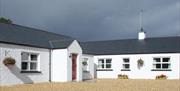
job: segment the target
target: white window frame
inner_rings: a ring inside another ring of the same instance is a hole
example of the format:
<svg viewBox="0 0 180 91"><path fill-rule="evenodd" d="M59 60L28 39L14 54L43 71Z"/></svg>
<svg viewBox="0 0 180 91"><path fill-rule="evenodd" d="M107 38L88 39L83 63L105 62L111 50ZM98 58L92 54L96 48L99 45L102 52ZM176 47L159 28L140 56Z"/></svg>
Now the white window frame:
<svg viewBox="0 0 180 91"><path fill-rule="evenodd" d="M157 57L153 57L153 69L158 70L171 70L171 57ZM163 62L163 59L165 58L169 58L169 62ZM163 68L162 65L164 64L168 64L168 68ZM160 64L161 66L161 68L157 68L156 65L156 64ZM160 62L156 62L156 60L154 59L159 58L160 60Z"/></svg>
<svg viewBox="0 0 180 91"><path fill-rule="evenodd" d="M122 58L122 70L130 70L130 63L130 58ZM128 64L129 64L129 68L125 68L124 64L125 65ZM129 62L124 62L125 59L128 59L129 61Z"/></svg>
<svg viewBox="0 0 180 91"><path fill-rule="evenodd" d="M39 61L40 63L39 59L40 61L39 53L25 52L21 52L21 71L40 71L40 64ZM22 59L23 53L27 53L28 55L28 60L24 60ZM22 69L22 64L23 62L27 62L27 69L25 70L26 69ZM30 68L31 66L30 67L31 63L36 63L36 69L32 69ZM36 55L37 56L37 60L34 60L36 61L31 60L31 55Z"/></svg>
<svg viewBox="0 0 180 91"><path fill-rule="evenodd" d="M99 58L98 61L98 69L108 69L112 69L112 62L112 58ZM99 63L100 60L104 60L104 63L100 64ZM109 68L105 67L107 66L107 64L111 65L111 67ZM111 60L111 62L109 63L105 62L108 60ZM104 65L104 68L101 67L101 68L100 67L100 65Z"/></svg>

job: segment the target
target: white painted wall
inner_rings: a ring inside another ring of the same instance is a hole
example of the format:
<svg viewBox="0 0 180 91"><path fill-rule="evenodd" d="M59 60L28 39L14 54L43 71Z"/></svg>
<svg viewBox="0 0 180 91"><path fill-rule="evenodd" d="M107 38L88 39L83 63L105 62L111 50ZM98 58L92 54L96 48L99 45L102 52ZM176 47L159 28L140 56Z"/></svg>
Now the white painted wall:
<svg viewBox="0 0 180 91"><path fill-rule="evenodd" d="M38 48L22 46L16 45L6 44L0 43L0 75L1 81L0 79L1 85L12 85L17 84L30 83L47 82L49 81L49 50L47 49ZM21 69L21 52L27 52L38 53L40 58L40 71L43 73L20 73ZM14 58L16 60L16 64L10 69L3 64L3 61L5 57L10 57ZM7 55L5 56L5 50Z"/></svg>
<svg viewBox="0 0 180 91"><path fill-rule="evenodd" d="M68 72L67 70L68 74L67 72L68 76L67 74L68 77L68 81L72 81L72 58L69 57L72 53L78 54L77 61L77 81L82 81L82 49L78 42L77 42L75 39L67 49L68 50L68 67L67 68Z"/></svg>
<svg viewBox="0 0 180 91"><path fill-rule="evenodd" d="M67 60L68 54L67 53L67 49L54 49L56 50L52 50L52 54L51 58L52 56L51 67L51 77L53 78L51 78L53 82L66 82L68 80L67 77L67 62L68 64Z"/></svg>
<svg viewBox="0 0 180 91"><path fill-rule="evenodd" d="M94 61L94 56L92 55L83 54L82 57L82 61L84 58L88 58L88 64L89 72L83 72L82 76L84 80L89 79L93 79L94 77L94 73L96 73L94 70L94 64L95 66Z"/></svg>
<svg viewBox="0 0 180 91"><path fill-rule="evenodd" d="M163 74L168 76L168 79L179 79L180 75L180 54L178 53L170 53L166 54L141 54L123 55L104 55L94 56L94 60L96 65L98 65L98 59L101 58L112 58L112 67L113 71L97 71L97 78L117 78L118 74L124 74L128 75L130 79L155 79L156 76L159 75ZM171 59L171 67L172 71L150 71L154 68L152 68L153 61L153 57L170 57ZM131 71L121 71L122 67L123 58L130 58L130 67ZM144 59L144 66L140 69L138 69L137 64L137 60L141 58L143 61Z"/></svg>

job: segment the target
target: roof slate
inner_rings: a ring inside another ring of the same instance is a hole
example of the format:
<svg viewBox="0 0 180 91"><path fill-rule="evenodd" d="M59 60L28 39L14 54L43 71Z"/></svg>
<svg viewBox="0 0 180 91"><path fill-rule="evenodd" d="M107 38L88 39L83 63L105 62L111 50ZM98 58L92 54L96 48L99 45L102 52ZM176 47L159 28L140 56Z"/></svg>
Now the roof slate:
<svg viewBox="0 0 180 91"><path fill-rule="evenodd" d="M107 55L126 54L135 54L164 53L180 53L180 36L176 36L174 37L169 37L149 38L144 39L146 40L130 39L115 40L103 41L81 42L80 43L81 46L84 54L103 55ZM2 43L6 43L22 45L29 46L44 48L53 49L58 49L67 48L75 39L70 37L45 31L40 30L32 28L22 26L13 24L6 24L0 23L0 42Z"/></svg>
<svg viewBox="0 0 180 91"><path fill-rule="evenodd" d="M68 42L72 42L74 39L70 37L62 35L49 32L36 29L22 26L14 24L6 24L0 23L0 42L4 43L8 43L22 45L37 47L44 48L50 48L48 49L55 48L67 48L71 43ZM51 44L49 43L52 42ZM55 41L57 42L54 42Z"/></svg>
<svg viewBox="0 0 180 91"><path fill-rule="evenodd" d="M83 51L83 53L87 54L100 55L108 55L125 54L142 54L159 53L180 53L180 36L175 36L177 37L168 37L150 38L146 38L145 40L131 39L116 40L104 41L98 41L86 42L82 42L80 43L82 47Z"/></svg>

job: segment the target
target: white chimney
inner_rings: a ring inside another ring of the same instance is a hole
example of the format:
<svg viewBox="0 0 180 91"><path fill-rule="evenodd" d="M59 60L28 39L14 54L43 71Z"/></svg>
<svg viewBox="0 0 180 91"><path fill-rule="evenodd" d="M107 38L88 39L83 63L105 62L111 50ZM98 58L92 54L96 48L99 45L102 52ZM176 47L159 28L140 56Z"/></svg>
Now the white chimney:
<svg viewBox="0 0 180 91"><path fill-rule="evenodd" d="M140 40L144 40L146 37L146 35L144 31L143 32L143 28L141 28L141 30L138 34L138 39Z"/></svg>
<svg viewBox="0 0 180 91"><path fill-rule="evenodd" d="M138 34L138 39L140 40L144 40L146 37L146 35L143 29L142 22L143 24L143 10L141 10L140 13L140 19L139 17L140 21L140 28L141 28L139 33Z"/></svg>

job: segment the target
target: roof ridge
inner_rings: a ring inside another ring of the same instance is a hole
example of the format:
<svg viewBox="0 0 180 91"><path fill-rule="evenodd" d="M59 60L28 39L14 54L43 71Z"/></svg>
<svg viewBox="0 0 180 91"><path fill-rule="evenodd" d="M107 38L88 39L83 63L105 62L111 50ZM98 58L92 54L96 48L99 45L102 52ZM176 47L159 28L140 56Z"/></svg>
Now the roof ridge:
<svg viewBox="0 0 180 91"><path fill-rule="evenodd" d="M86 43L99 42L104 42L117 41L121 41L134 40L139 40L135 38L130 38L132 39L121 39L109 40L105 40L91 41L85 41L80 43ZM145 39L152 39L165 38L180 38L180 36L164 36L160 37L150 37Z"/></svg>
<svg viewBox="0 0 180 91"><path fill-rule="evenodd" d="M62 39L60 40L49 40L49 42L60 42L69 41L76 40L74 39Z"/></svg>

